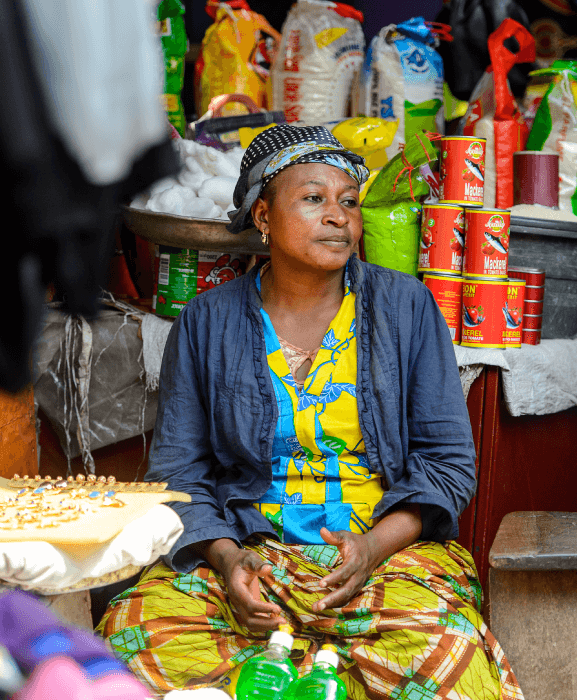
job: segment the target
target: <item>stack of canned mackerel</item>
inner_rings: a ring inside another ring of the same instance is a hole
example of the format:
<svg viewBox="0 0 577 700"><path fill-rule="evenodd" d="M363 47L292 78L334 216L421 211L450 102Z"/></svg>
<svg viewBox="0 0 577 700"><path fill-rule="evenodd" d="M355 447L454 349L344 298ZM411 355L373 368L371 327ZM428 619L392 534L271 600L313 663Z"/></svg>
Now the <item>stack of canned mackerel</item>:
<svg viewBox="0 0 577 700"><path fill-rule="evenodd" d="M433 294L447 322L454 343L472 347L497 348L520 348L522 343L538 344L540 340L541 316L545 271L508 267L510 224L510 210L484 209L484 183L485 139L457 136L441 138L440 181L439 204L423 205L418 272L424 273L423 281Z"/></svg>

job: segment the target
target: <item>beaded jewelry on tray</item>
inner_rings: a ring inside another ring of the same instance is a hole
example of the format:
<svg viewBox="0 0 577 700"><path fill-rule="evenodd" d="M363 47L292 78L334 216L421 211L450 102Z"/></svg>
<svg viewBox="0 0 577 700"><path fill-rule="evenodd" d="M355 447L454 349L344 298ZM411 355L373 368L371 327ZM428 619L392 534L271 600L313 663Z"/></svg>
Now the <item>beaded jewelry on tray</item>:
<svg viewBox="0 0 577 700"><path fill-rule="evenodd" d="M108 490L91 488L96 480L86 479L81 473L75 480L72 476L67 479L36 476L32 479L25 475L22 480L26 484L12 495L0 500L0 529L20 529L57 527L61 524L78 519L81 515L98 512L100 508L124 508L125 502L118 498L115 490L111 488L116 481L114 477L101 477L101 483L108 485ZM20 481L19 475L14 475L12 482ZM84 484L89 487L84 489Z"/></svg>

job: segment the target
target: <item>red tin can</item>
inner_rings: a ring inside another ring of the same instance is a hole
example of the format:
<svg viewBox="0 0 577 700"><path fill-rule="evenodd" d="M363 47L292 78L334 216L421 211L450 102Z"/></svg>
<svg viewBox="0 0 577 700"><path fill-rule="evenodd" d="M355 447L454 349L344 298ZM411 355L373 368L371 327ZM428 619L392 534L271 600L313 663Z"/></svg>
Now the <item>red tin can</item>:
<svg viewBox="0 0 577 700"><path fill-rule="evenodd" d="M461 340L461 316L463 281L463 277L457 276L449 276L432 273L426 273L423 278L423 282L431 291L448 325L452 340L454 344L460 344Z"/></svg>
<svg viewBox="0 0 577 700"><path fill-rule="evenodd" d="M527 330L541 330L542 326L542 314L537 315L533 315L525 314L523 317L523 328Z"/></svg>
<svg viewBox="0 0 577 700"><path fill-rule="evenodd" d="M507 289L507 300L503 310L506 326L503 337L503 342L507 348L520 348L522 343L521 334L524 310L524 304L525 280L517 279L509 279Z"/></svg>
<svg viewBox="0 0 577 700"><path fill-rule="evenodd" d="M511 266L508 270L510 277L516 278L525 279L528 287L544 287L545 283L545 269Z"/></svg>
<svg viewBox="0 0 577 700"><path fill-rule="evenodd" d="M507 271L510 225L510 214L509 210L487 209L465 209L465 249L463 261L463 276L468 277L491 277L507 279Z"/></svg>
<svg viewBox="0 0 577 700"><path fill-rule="evenodd" d="M536 330L522 329L522 343L525 344L536 345L540 344L541 340L541 330Z"/></svg>
<svg viewBox="0 0 577 700"><path fill-rule="evenodd" d="M464 213L464 208L449 205L423 205L418 270L420 272L438 272L451 275L461 275L462 269L462 258L465 238Z"/></svg>
<svg viewBox="0 0 577 700"><path fill-rule="evenodd" d="M484 184L486 139L464 136L451 136L441 138L439 203L482 207L484 202Z"/></svg>
<svg viewBox="0 0 577 700"><path fill-rule="evenodd" d="M526 284L526 290L525 301L534 301L543 302L545 286L534 286ZM517 274L516 272L512 274Z"/></svg>
<svg viewBox="0 0 577 700"><path fill-rule="evenodd" d="M491 279L476 277L474 278L465 278L463 285L462 336L461 345L471 347L504 348L503 336L506 329L505 315L502 310L506 309L508 280Z"/></svg>
<svg viewBox="0 0 577 700"><path fill-rule="evenodd" d="M541 299L540 301L528 300L525 299L523 310L523 313L529 315L542 315L543 311L543 302Z"/></svg>

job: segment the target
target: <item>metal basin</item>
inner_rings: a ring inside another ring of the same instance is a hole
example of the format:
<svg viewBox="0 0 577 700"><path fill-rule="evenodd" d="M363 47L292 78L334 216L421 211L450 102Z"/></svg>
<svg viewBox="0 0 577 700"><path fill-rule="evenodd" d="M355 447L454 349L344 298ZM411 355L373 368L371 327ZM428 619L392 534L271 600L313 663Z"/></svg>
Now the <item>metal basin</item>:
<svg viewBox="0 0 577 700"><path fill-rule="evenodd" d="M256 229L252 228L237 235L227 231L226 222L216 219L197 219L122 206L121 210L126 225L132 232L153 243L180 248L188 248L198 250L212 250L226 252L235 252L249 254L265 254L270 251L261 241L260 235Z"/></svg>

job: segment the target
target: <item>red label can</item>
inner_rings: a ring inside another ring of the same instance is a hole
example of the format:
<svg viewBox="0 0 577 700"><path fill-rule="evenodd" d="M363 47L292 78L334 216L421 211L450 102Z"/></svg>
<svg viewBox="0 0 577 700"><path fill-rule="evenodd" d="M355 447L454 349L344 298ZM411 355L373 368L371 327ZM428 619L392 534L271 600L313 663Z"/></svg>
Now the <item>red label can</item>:
<svg viewBox="0 0 577 700"><path fill-rule="evenodd" d="M508 280L494 280L483 278L465 278L463 283L462 334L461 345L471 347L504 348L503 336L506 329L505 317L503 311L507 302L507 289L509 284Z"/></svg>
<svg viewBox="0 0 577 700"><path fill-rule="evenodd" d="M521 333L524 310L524 302L525 280L517 279L509 279L507 289L507 300L503 311L505 318L506 328L504 332L503 341L507 348L520 348L522 343Z"/></svg>
<svg viewBox="0 0 577 700"><path fill-rule="evenodd" d="M419 254L418 272L438 272L448 274L461 275L465 235L464 212L462 208L451 205L424 205L422 212L421 239Z"/></svg>
<svg viewBox="0 0 577 700"><path fill-rule="evenodd" d="M527 284L526 287L526 291L525 300L530 301L543 302L544 296L545 286L534 286Z"/></svg>
<svg viewBox="0 0 577 700"><path fill-rule="evenodd" d="M448 325L451 337L454 344L460 344L461 340L461 316L462 300L463 278L459 276L447 276L431 273L426 273L423 278L423 282L431 291Z"/></svg>
<svg viewBox="0 0 577 700"><path fill-rule="evenodd" d="M465 248L463 262L463 276L507 278L507 272L510 226L510 212L506 210L465 209Z"/></svg>
<svg viewBox="0 0 577 700"><path fill-rule="evenodd" d="M540 344L541 340L541 330L532 330L523 328L522 333L522 343L525 344L536 345Z"/></svg>
<svg viewBox="0 0 577 700"><path fill-rule="evenodd" d="M544 269L512 266L509 269L509 276L513 278L525 279L528 287L544 287L545 283L545 276L546 274Z"/></svg>
<svg viewBox="0 0 577 700"><path fill-rule="evenodd" d="M523 313L527 315L542 315L543 311L543 300L538 301L530 300L525 299L523 309Z"/></svg>
<svg viewBox="0 0 577 700"><path fill-rule="evenodd" d="M454 204L482 207L484 202L484 183L486 139L464 136L453 136L441 138L439 203Z"/></svg>
<svg viewBox="0 0 577 700"><path fill-rule="evenodd" d="M542 314L537 315L533 315L525 314L523 318L523 328L527 330L541 330L542 326Z"/></svg>

